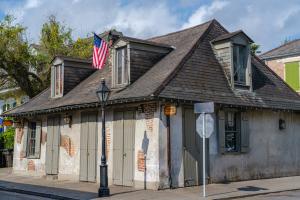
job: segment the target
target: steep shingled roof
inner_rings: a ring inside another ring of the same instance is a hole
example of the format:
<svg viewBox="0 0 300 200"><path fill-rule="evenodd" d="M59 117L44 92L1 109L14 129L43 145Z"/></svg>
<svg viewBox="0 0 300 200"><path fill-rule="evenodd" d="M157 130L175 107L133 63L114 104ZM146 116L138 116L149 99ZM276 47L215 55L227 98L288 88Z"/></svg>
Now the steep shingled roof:
<svg viewBox="0 0 300 200"><path fill-rule="evenodd" d="M129 102L140 101L158 98L166 98L193 101L213 101L220 104L267 108L295 110L300 111L300 97L291 89L274 73L256 57L252 57L253 75L253 92L232 90L225 75L222 67L217 60L212 49L211 41L220 36L229 33L216 21L214 20L197 26L162 36L148 39L149 41L176 47L172 51L159 61L135 82L125 88L112 91L109 103L113 104L121 102ZM27 103L9 112L10 115L18 115L27 114L32 112L39 113L44 113L48 111L59 111L59 109L67 109L72 106L76 106L81 107L96 106L98 101L96 91L100 84L101 78L106 78L109 87L111 84L111 67L106 66L103 70L98 70L79 84L72 90L61 98L55 99L50 99L50 89L46 90L36 97Z"/></svg>
<svg viewBox="0 0 300 200"><path fill-rule="evenodd" d="M300 55L300 39L297 39L284 44L276 48L270 50L264 53L259 56L262 59L273 59L283 57L298 55Z"/></svg>

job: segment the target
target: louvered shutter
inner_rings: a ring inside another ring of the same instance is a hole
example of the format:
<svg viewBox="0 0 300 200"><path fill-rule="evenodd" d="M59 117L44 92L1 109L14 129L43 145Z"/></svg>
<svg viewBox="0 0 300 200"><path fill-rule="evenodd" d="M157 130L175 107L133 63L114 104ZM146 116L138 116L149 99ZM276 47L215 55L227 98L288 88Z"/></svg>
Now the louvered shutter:
<svg viewBox="0 0 300 200"><path fill-rule="evenodd" d="M35 156L33 157L37 158L40 158L40 154L41 140L41 130L42 125L41 121L37 121L36 124L36 131L35 146Z"/></svg>
<svg viewBox="0 0 300 200"><path fill-rule="evenodd" d="M219 110L218 115L218 132L219 148L219 152L222 154L226 153L225 152L225 114L223 110Z"/></svg>
<svg viewBox="0 0 300 200"><path fill-rule="evenodd" d="M249 113L247 112L241 112L241 152L243 153L247 153L249 150L249 122L248 120L249 116L248 118Z"/></svg>
<svg viewBox="0 0 300 200"><path fill-rule="evenodd" d="M29 128L28 127L29 124L26 120L24 123L23 136L22 145L21 156L23 157L27 157L27 146L28 144L27 140L28 132Z"/></svg>

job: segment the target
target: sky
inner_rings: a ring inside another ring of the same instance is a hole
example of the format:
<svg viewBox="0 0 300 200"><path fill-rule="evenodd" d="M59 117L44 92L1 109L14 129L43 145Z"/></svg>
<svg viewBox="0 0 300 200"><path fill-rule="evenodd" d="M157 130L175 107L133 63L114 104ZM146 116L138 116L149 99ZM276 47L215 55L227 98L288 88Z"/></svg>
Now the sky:
<svg viewBox="0 0 300 200"><path fill-rule="evenodd" d="M13 14L17 22L27 27L27 37L30 42L38 42L42 25L50 15L55 15L57 19L69 27L73 29L73 38L85 37L93 32L100 33L111 28L115 28L119 31L128 36L142 38L148 38L153 36L160 35L197 25L215 18L229 31L235 31L241 29L254 40L257 44L261 45L261 51L263 52L279 46L286 39L293 39L300 38L300 0L188 0L80 0L0 0L0 21L7 14Z"/></svg>

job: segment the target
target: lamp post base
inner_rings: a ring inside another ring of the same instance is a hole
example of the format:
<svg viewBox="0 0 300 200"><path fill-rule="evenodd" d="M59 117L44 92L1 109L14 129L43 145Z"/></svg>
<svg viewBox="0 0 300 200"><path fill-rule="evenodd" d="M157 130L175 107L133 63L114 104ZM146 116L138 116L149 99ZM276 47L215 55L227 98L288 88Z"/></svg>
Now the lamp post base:
<svg viewBox="0 0 300 200"><path fill-rule="evenodd" d="M104 188L105 187L101 188L101 186L98 191L98 197L109 197L110 195L110 191L108 187Z"/></svg>
<svg viewBox="0 0 300 200"><path fill-rule="evenodd" d="M100 187L98 191L98 196L101 197L106 197L110 196L110 191L108 187L108 180L107 165L105 164L101 164L100 167Z"/></svg>

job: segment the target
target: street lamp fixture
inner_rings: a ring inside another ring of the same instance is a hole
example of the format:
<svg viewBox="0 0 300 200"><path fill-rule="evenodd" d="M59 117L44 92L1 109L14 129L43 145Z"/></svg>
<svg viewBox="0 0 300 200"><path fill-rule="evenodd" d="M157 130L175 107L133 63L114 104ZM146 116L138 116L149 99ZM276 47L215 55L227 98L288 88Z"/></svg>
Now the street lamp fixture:
<svg viewBox="0 0 300 200"><path fill-rule="evenodd" d="M101 79L101 84L99 88L96 92L97 95L100 103L101 103L102 119L102 153L101 157L100 174L100 187L98 191L98 196L101 197L107 197L110 195L110 191L108 187L108 173L106 159L106 153L105 155L106 149L106 144L105 137L106 139L105 126L105 108L110 92L109 88L107 87L105 83L105 79Z"/></svg>

